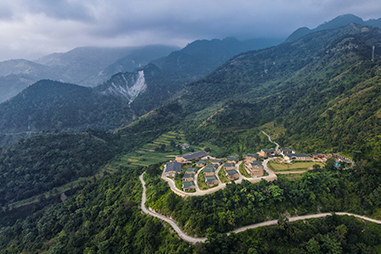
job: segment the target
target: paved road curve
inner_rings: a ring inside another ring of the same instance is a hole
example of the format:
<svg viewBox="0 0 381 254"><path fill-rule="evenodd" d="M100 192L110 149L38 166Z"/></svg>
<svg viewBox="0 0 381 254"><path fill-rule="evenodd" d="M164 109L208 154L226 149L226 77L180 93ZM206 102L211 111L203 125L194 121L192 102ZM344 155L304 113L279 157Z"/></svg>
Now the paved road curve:
<svg viewBox="0 0 381 254"><path fill-rule="evenodd" d="M143 189L142 193L141 208L143 212L157 218L166 222L170 224L172 228L176 231L180 238L190 243L194 244L197 242L205 242L207 238L197 238L186 235L179 227L176 221L158 213L150 210L145 206L146 198L146 193L145 182L143 178L144 172L143 174L139 176L139 178L142 184Z"/></svg>
<svg viewBox="0 0 381 254"><path fill-rule="evenodd" d="M145 183L143 177L144 173L138 177L142 184L143 189L142 193L141 208L143 212L166 222L170 224L172 228L176 231L180 238L190 243L194 244L198 242L205 242L207 238L198 238L189 236L184 233L179 227L176 221L158 213L150 210L145 206L146 198L146 192ZM277 224L277 220L268 221L254 224L238 228L231 232L237 233L242 232L248 229L253 229L259 227L268 226ZM327 216L332 215L331 213L322 213L318 214L314 214L310 215L298 216L288 218L290 223L298 220L302 220L314 218L319 218ZM364 216L343 212L336 212L336 215L344 215L353 216L357 218L379 224L381 224L381 221L369 218Z"/></svg>

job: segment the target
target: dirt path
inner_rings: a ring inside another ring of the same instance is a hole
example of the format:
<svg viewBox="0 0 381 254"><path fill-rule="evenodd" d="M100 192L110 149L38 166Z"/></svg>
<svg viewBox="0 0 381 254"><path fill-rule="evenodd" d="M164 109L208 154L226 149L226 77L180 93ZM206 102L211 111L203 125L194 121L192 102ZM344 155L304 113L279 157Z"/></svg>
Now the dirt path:
<svg viewBox="0 0 381 254"><path fill-rule="evenodd" d="M142 193L141 208L143 212L166 222L170 224L172 228L176 231L179 237L185 241L194 244L198 242L205 242L207 238L202 238L192 237L187 235L181 230L176 221L154 211L150 210L145 206L146 198L146 192L145 183L143 177L144 173L139 176L143 189ZM265 226L276 225L278 220L272 220L241 227L236 229L230 232L238 233L242 232L248 229L252 229ZM302 220L314 218L320 218L332 215L331 213L321 213L319 214L314 214L301 216L297 216L288 218L289 222L293 222L298 220ZM381 224L381 221L369 218L368 217L344 212L336 212L335 215L344 215L353 216L360 219L379 224Z"/></svg>

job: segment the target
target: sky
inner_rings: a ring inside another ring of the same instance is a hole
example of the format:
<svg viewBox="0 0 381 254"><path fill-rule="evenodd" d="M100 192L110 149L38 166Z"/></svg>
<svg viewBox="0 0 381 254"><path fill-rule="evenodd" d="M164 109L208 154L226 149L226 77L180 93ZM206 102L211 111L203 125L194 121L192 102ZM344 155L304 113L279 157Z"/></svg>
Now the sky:
<svg viewBox="0 0 381 254"><path fill-rule="evenodd" d="M381 17L381 0L375 0L224 0L32 0L0 0L0 61L23 58L33 60L45 55L56 52L66 52L76 47L85 46L115 47L160 44L175 45L181 47L197 39L222 39L226 37L233 36L241 40L256 38L285 38L298 28L306 26L312 29L324 22L344 14L353 14L367 20L372 18L377 19Z"/></svg>

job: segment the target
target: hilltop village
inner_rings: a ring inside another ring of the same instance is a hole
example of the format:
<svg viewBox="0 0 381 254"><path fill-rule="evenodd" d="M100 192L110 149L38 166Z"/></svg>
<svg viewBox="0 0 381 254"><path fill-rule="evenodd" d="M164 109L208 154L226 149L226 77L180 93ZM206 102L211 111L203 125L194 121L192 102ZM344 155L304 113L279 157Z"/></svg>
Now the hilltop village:
<svg viewBox="0 0 381 254"><path fill-rule="evenodd" d="M178 194L184 196L184 193L191 195L201 195L213 192L225 187L227 183L231 182L240 183L245 179L253 183L261 181L263 179L267 181L272 181L277 179L277 174L283 174L290 173L299 174L313 168L312 166L317 164L322 166L331 156L335 159L337 168L342 163L352 164L352 160L336 154L329 155L322 153L316 153L311 156L304 153L298 153L294 150L289 148L282 148L280 149L264 149L254 154L233 155L227 158L217 158L210 156L206 151L202 151L193 152L178 156L174 160L167 163L164 166L162 178L169 183L172 190ZM305 166L305 170L289 170L279 171L274 168L278 164L284 168L288 168L295 163L301 163L300 165ZM270 161L276 165L269 166Z"/></svg>

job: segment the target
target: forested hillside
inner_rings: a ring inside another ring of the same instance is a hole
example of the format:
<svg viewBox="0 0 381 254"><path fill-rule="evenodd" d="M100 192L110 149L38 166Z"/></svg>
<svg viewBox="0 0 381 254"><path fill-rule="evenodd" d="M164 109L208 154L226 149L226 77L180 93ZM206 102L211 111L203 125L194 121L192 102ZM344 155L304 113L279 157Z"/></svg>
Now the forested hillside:
<svg viewBox="0 0 381 254"><path fill-rule="evenodd" d="M92 89L71 84L48 80L42 80L29 87L17 96L6 102L0 104L0 146L4 147L15 142L21 137L26 137L34 133L38 133L42 131L67 131L71 132L76 131L84 131L89 128L104 130L112 130L129 123L133 117L134 113L128 104L128 101L123 98L102 95Z"/></svg>
<svg viewBox="0 0 381 254"><path fill-rule="evenodd" d="M350 154L354 151L360 151L366 147L376 153L378 148L376 136L380 135L378 111L380 68L380 51L376 49L376 58L371 61L372 45L380 46L381 33L379 29L352 25L335 30L320 31L306 36L292 43L285 43L273 48L245 53L233 58L206 77L184 87L177 96L158 109L122 130L121 134L134 133L144 130L181 126L186 129L190 140L211 139L223 146L222 140L227 136L241 135L252 128L257 128L272 121L286 129L279 140L282 145L292 145L299 150L313 152L318 150L327 152L340 151Z"/></svg>
<svg viewBox="0 0 381 254"><path fill-rule="evenodd" d="M115 154L134 150L170 130L181 130L190 144L207 141L218 147L226 147L224 157L236 153L255 152L258 134L261 128L268 128L275 133L275 139L283 146L293 147L300 152L339 152L355 159L355 166L346 169L336 168L332 159L322 168L317 166L293 180L280 176L273 182L230 184L224 189L212 194L198 197L182 198L174 194L165 182L160 181L161 165L152 165L146 168L119 167L119 172L93 181L63 202L59 200L41 201L33 206L35 212L29 215L21 214L22 208L5 206L1 215L0 244L2 252L103 253L281 253L289 252L304 253L376 253L380 251L381 237L380 226L353 218L334 216L290 224L285 217L312 213L346 211L369 216L377 219L381 218L381 164L379 157L380 120L380 64L381 30L352 24L335 30L318 31L293 42L266 49L240 54L204 78L187 85L172 99L113 134L91 132L82 136L97 143L88 155L105 150ZM139 205L142 189L137 177L144 171L148 198L146 205L177 220L180 227L188 234L208 237L207 243L192 245L179 240L167 225L142 214ZM24 141L3 151L2 155L8 158L3 176L2 181L6 183L17 178L27 182L29 171L16 168L28 153L23 152L29 142L54 135L77 137L69 134L44 134ZM278 226L259 228L228 236L224 233L237 227L277 218ZM77 163L98 165L109 157L107 152L102 160L96 158L81 160L82 156L74 156L73 167L77 177L83 167ZM40 154L33 155L36 159L55 150L41 147ZM375 59L371 60L372 46L376 46ZM62 166L55 161L46 160L56 168ZM11 214L19 214L19 220L13 224L16 215L10 221ZM82 150L72 149L74 153L83 155ZM67 143L59 138L56 145ZM9 153L19 146L21 151ZM15 198L11 192L9 199Z"/></svg>
<svg viewBox="0 0 381 254"><path fill-rule="evenodd" d="M120 149L112 142L106 141L94 136L90 132L82 134L45 133L21 141L0 153L0 203L5 206L10 203L28 198L54 189L72 181L77 180L81 177L86 177L95 175L99 171L101 166L105 164L117 154Z"/></svg>
<svg viewBox="0 0 381 254"><path fill-rule="evenodd" d="M8 146L22 137L27 137L35 133L46 130L55 131L83 131L89 128L105 130L113 130L128 124L138 117L143 115L157 107L170 98L187 83L195 80L205 75L222 64L234 55L257 47L258 41L240 41L234 38L227 38L223 40L206 40L196 41L188 45L183 49L172 53L168 56L142 67L135 64L136 70L132 71L123 65L120 70L130 70L130 72L119 73L111 76L115 66L109 69L107 73L101 73L100 80L110 76L112 77L102 84L92 89L70 84L55 81L43 80L37 82L7 102L0 104L0 147ZM94 52L98 49L81 48L66 54L54 55L44 58L39 62L54 66L67 66L85 52ZM143 58L148 61L149 56L157 55L169 50L169 47L152 46L151 53L148 46L141 49L131 50L137 54L129 54L125 60L134 57L138 59ZM92 56L88 56L80 62L80 67L84 65ZM80 72L81 68L73 66L72 71L76 69ZM97 54L93 57L99 62Z"/></svg>
<svg viewBox="0 0 381 254"><path fill-rule="evenodd" d="M381 247L381 231L379 225L361 221L354 218L335 216L291 223L286 218L287 212L291 215L311 213L318 209L323 211L350 210L358 213L373 214L378 217L381 203L378 189L368 196L359 196L363 191L358 175L358 169L351 171L338 171L331 165L323 169L316 169L303 175L302 180L292 181L282 178L272 183L262 182L258 184L244 183L240 185L231 184L224 190L213 194L184 200L169 191L169 187L158 179L159 164L142 169L128 169L103 178L87 185L77 194L62 202L58 200L42 209L38 209L32 214L15 222L13 226L3 227L0 231L0 253L17 252L81 253L113 253L117 252L138 253L281 253L288 251L327 253L333 252L342 253L376 253ZM138 178L143 169L148 172L149 204L159 211L172 214L190 234L206 235L208 239L204 244L199 243L194 246L179 239L166 224L141 213L139 206L142 188ZM270 218L280 219L277 226L259 228L229 235L218 233L228 231L240 225L266 220ZM18 209L1 212L1 220L2 225L8 221L8 217Z"/></svg>

